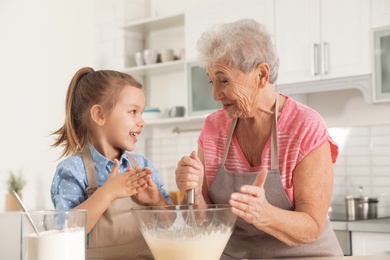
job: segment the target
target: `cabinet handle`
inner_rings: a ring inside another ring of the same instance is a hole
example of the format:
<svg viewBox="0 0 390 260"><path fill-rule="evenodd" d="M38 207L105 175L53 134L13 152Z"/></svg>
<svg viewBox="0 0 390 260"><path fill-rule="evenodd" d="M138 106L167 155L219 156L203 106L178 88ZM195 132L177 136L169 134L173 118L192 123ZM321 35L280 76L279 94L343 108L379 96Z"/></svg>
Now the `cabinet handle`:
<svg viewBox="0 0 390 260"><path fill-rule="evenodd" d="M312 68L312 75L316 76L319 75L318 70L318 58L319 54L318 56L319 50L319 44L314 44L313 47L313 51Z"/></svg>
<svg viewBox="0 0 390 260"><path fill-rule="evenodd" d="M329 61L330 57L329 50L329 44L326 42L324 42L323 45L323 74L325 75L329 74Z"/></svg>

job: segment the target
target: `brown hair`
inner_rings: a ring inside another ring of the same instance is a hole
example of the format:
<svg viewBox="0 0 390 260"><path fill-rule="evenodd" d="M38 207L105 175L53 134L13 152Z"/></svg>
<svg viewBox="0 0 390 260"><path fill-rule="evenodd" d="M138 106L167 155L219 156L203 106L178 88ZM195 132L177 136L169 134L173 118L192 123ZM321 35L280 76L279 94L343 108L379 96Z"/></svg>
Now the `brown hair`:
<svg viewBox="0 0 390 260"><path fill-rule="evenodd" d="M57 136L53 147L63 146L64 149L60 157L77 154L87 145L91 138L93 133L90 109L93 105L98 104L102 106L105 111L110 111L115 105L119 95L125 85L130 85L142 89L142 85L131 76L122 72L107 70L94 71L92 68L84 67L77 71L70 83L67 91L65 108L66 116L64 125L51 134Z"/></svg>

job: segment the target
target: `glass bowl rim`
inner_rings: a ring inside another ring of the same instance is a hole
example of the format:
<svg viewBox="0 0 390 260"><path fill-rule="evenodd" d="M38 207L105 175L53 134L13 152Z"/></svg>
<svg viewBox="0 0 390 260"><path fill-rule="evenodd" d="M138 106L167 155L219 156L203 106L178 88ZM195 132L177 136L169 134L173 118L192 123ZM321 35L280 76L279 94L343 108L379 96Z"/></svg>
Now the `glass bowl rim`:
<svg viewBox="0 0 390 260"><path fill-rule="evenodd" d="M53 214L78 214L80 213L87 214L87 210L85 209L61 209L55 210L57 209L54 209L50 210L28 210L28 214L33 215L41 215L48 214L46 215ZM27 213L23 211L21 211L22 216L23 215L27 215Z"/></svg>
<svg viewBox="0 0 390 260"><path fill-rule="evenodd" d="M175 205L153 206L145 206L133 207L129 210L132 212L146 212L150 213L165 212L169 213L176 212L184 212L189 211L200 212L204 212L206 209L208 212L223 211L230 210L231 206L230 204L216 204L194 205L189 205L183 204L185 205Z"/></svg>

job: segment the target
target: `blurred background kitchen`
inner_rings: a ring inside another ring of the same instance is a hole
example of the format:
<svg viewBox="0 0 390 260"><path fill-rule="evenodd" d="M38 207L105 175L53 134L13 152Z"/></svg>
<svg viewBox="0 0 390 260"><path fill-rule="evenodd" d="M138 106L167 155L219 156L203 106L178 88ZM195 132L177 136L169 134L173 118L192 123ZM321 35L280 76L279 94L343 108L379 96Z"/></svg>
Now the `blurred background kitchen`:
<svg viewBox="0 0 390 260"><path fill-rule="evenodd" d="M0 77L1 81L0 110L1 125L0 146L0 216L8 220L4 210L9 171L22 174L27 183L22 191L23 200L29 209L51 209L50 187L61 150L50 147L54 139L49 134L61 125L64 119L64 101L69 81L78 68L89 65L95 69L113 69L123 71L135 76L145 85L148 109L145 113L146 127L134 152L146 154L163 176L168 190L175 191L174 170L178 160L197 148L196 140L206 115L219 106L211 101L211 88L203 86L209 83L196 64L194 46L202 30L216 23L233 21L242 18L253 18L265 24L274 38L281 62L277 87L279 92L287 94L315 109L323 116L333 137L340 146L340 155L335 166L335 177L331 213L342 216L346 215L345 196L358 194L358 187L363 186L364 196L379 197L377 218L390 217L390 88L389 84L390 65L390 0L197 0L4 0L0 0ZM146 49L157 51L160 55L157 61L145 65L136 62L136 52L142 53ZM172 107L184 107L184 114L168 115ZM166 59L161 55L169 50L174 56ZM390 240L390 232L385 233L388 244Z"/></svg>

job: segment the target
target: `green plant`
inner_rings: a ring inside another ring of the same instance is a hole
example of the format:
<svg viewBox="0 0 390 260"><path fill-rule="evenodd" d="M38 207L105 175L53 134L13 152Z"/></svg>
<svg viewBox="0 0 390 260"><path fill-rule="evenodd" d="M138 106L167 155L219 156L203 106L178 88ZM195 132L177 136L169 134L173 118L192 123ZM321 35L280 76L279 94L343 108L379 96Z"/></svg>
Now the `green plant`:
<svg viewBox="0 0 390 260"><path fill-rule="evenodd" d="M9 177L7 181L8 189L11 192L13 190L18 193L22 190L26 183L26 182L23 178L21 173L20 171L18 176L17 176L11 171L9 171Z"/></svg>

